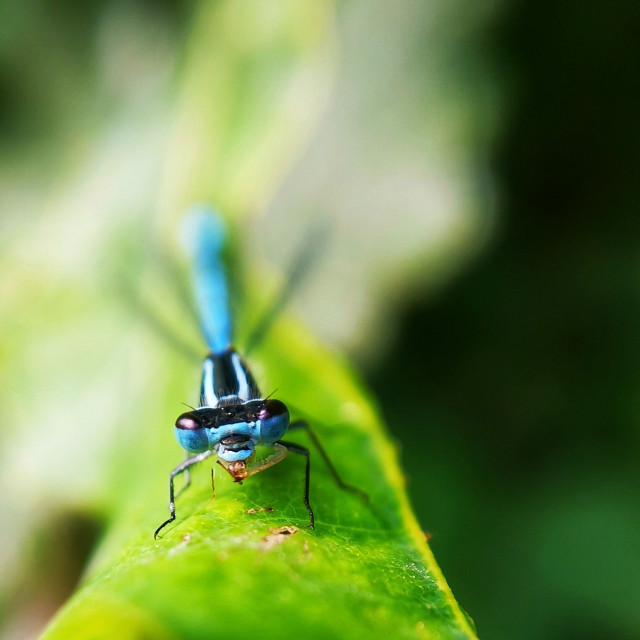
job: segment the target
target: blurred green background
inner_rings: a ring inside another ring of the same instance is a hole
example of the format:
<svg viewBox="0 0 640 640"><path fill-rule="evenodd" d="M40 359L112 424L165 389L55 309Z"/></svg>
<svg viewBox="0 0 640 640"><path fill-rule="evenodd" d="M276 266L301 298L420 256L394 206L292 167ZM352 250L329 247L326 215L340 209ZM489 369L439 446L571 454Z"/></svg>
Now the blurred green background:
<svg viewBox="0 0 640 640"><path fill-rule="evenodd" d="M196 388L198 365L179 364L135 313L122 274L177 326L182 312L174 292L160 288L149 254L153 245L170 244L182 208L194 199L209 198L234 220L234 238L249 261L283 268L318 219L330 229L322 258L291 306L314 331L358 362L401 449L412 500L444 574L483 638L628 639L640 637L638 379L640 358L638 171L638 6L630 1L608 6L567 3L382 1L177 3L97 1L83 3L5 0L0 6L0 298L1 482L0 633L3 640L34 637L75 585L122 488L160 485L180 452L132 437L131 423L145 421L166 441L175 410L164 390ZM123 472L124 461L138 458L136 472Z"/></svg>

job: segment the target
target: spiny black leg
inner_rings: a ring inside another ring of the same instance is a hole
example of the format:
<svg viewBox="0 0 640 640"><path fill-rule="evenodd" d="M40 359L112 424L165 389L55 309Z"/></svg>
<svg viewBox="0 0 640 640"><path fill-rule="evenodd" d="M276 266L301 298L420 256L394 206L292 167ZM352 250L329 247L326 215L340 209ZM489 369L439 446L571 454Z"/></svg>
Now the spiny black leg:
<svg viewBox="0 0 640 640"><path fill-rule="evenodd" d="M177 492L176 499L181 496L184 491L189 488L191 483L190 470L186 469L184 472L185 480L184 484L181 489ZM191 455L189 452L185 451L185 461L190 459Z"/></svg>
<svg viewBox="0 0 640 640"><path fill-rule="evenodd" d="M170 518L159 526L154 533L154 539L156 539L158 534L166 525L175 520L176 516L174 493L174 478L182 473L193 465L202 461L212 455L214 451L209 450L188 458L171 471L169 481L169 504Z"/></svg>
<svg viewBox="0 0 640 640"><path fill-rule="evenodd" d="M289 431L297 429L304 429L308 434L315 447L316 447L330 471L335 481L341 488L357 494L365 502L369 502L369 495L357 487L344 482L340 477L335 467L329 458L326 452L308 423L303 420L299 420L290 424Z"/></svg>
<svg viewBox="0 0 640 640"><path fill-rule="evenodd" d="M299 445L283 441L279 441L279 444L283 445L291 452L300 454L306 456L306 463L305 486L303 500L309 514L309 526L312 530L315 528L314 523L314 514L309 502L310 474L310 454L308 449Z"/></svg>

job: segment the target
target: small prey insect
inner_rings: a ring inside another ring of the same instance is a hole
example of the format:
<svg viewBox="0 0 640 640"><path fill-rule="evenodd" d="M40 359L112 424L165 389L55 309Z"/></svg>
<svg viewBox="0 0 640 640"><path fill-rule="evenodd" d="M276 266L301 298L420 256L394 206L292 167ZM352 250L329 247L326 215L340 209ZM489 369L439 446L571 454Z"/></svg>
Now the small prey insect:
<svg viewBox="0 0 640 640"><path fill-rule="evenodd" d="M193 281L202 332L210 350L203 364L199 407L179 415L174 430L176 439L190 457L173 469L169 479L169 518L155 530L154 539L166 525L176 520L174 479L194 465L214 456L237 483L278 463L290 452L302 455L306 460L303 500L309 516L309 526L314 529L314 514L309 502L310 468L310 454L307 448L282 439L289 430L305 429L339 486L356 493L366 500L368 495L358 489L343 482L308 424L303 421L290 422L290 414L285 404L277 399L263 397L248 367L231 344L231 322L228 310L228 292L221 254L225 234L221 222L208 211L201 210L191 214L187 221L187 243L193 255ZM271 451L268 456L257 459L256 447L265 447Z"/></svg>

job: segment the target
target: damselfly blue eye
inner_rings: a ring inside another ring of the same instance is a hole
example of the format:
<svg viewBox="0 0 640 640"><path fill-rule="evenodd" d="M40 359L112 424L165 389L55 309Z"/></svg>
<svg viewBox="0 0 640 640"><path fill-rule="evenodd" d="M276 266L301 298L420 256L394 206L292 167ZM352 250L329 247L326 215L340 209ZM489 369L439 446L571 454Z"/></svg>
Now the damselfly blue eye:
<svg viewBox="0 0 640 640"><path fill-rule="evenodd" d="M183 448L191 453L199 453L205 451L209 448L209 441L206 429L203 427L199 417L193 413L185 413L178 417L175 425L174 432L177 441Z"/></svg>
<svg viewBox="0 0 640 640"><path fill-rule="evenodd" d="M285 435L289 425L289 413L285 404L278 400L274 399L270 399L266 401L264 406L258 415L260 423L260 438L266 442L276 442Z"/></svg>

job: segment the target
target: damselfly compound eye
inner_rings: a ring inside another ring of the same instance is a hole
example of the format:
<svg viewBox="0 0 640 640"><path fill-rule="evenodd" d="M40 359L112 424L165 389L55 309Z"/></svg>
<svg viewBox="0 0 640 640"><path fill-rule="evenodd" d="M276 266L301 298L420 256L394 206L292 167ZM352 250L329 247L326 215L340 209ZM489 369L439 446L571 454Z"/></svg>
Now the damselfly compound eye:
<svg viewBox="0 0 640 640"><path fill-rule="evenodd" d="M259 419L264 420L285 414L288 410L285 404L279 400L275 399L268 399L258 415Z"/></svg>
<svg viewBox="0 0 640 640"><path fill-rule="evenodd" d="M179 416L175 424L174 434L178 442L183 448L191 453L200 453L209 449L209 439L207 434L207 430L203 427L201 417L194 412L188 412Z"/></svg>
<svg viewBox="0 0 640 640"><path fill-rule="evenodd" d="M279 400L273 399L268 399L258 415L260 427L260 435L262 440L266 442L272 443L276 442L282 438L286 432L289 425L289 413L285 404Z"/></svg>

